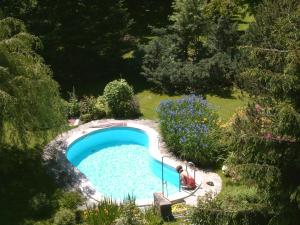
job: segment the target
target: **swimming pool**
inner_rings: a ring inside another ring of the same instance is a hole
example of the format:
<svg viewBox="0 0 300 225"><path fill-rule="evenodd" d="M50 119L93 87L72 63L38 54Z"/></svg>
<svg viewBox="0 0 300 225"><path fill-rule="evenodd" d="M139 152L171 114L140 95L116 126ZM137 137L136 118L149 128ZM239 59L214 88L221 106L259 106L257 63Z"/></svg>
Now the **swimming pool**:
<svg viewBox="0 0 300 225"><path fill-rule="evenodd" d="M162 192L162 167L161 162L151 156L149 149L154 147L151 142L147 133L140 129L129 127L112 127L94 131L77 139L69 145L67 152L67 158L71 163L75 167L86 176L88 180L92 183L96 190L106 197L110 197L116 200L122 200L129 195L133 196L138 200L146 200L153 199L153 192ZM166 183L164 190L166 195L171 195L179 191L179 177L174 168L164 164L163 168L164 180Z"/></svg>

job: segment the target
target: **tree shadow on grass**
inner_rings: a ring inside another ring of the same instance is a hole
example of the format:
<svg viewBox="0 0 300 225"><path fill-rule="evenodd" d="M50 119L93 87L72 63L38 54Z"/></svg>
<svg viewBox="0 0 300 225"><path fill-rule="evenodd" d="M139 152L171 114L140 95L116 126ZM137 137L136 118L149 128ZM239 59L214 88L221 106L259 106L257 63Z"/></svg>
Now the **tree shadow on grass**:
<svg viewBox="0 0 300 225"><path fill-rule="evenodd" d="M221 88L214 90L210 91L212 92L206 93L210 95L219 97L229 99L236 99L236 98L233 94L233 88L231 87L227 87L229 88Z"/></svg>

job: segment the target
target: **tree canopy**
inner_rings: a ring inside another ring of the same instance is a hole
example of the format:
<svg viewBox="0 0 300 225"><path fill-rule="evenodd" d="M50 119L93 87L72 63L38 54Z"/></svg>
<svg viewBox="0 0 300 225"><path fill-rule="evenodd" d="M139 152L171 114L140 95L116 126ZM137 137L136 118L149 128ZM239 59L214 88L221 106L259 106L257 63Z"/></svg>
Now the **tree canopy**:
<svg viewBox="0 0 300 225"><path fill-rule="evenodd" d="M300 98L300 26L299 22L300 10L299 2L292 0L284 0L282 1L266 1L259 7L255 16L256 22L252 24L244 37L244 45L240 46L242 52L244 57L241 64L241 72L238 79L242 88L252 95L257 97L268 98L277 101L291 101L299 110Z"/></svg>
<svg viewBox="0 0 300 225"><path fill-rule="evenodd" d="M95 77L109 80L108 76L112 76L120 71L119 67L114 67L117 63L121 64L120 59L122 52L129 44L127 35L133 20L129 18L129 14L123 0L106 0L102 1L94 0L68 0L64 1L56 0L29 0L27 1L5 1L3 8L4 16L15 16L24 21L29 31L40 38L44 47L40 52L42 56L53 69L55 79L60 82L64 91L68 88L70 92L72 86L68 86L70 79L82 81L83 77L90 80L95 79Z"/></svg>
<svg viewBox="0 0 300 225"><path fill-rule="evenodd" d="M299 194L300 181L298 175L300 171L300 110L299 106L300 68L300 29L299 25L300 7L299 0L286 0L280 1L266 0L258 8L255 16L256 22L250 25L249 29L243 37L243 43L240 47L242 57L239 65L240 71L237 77L240 86L250 94L253 102L245 109L239 112L232 122L232 130L230 130L229 147L231 153L227 161L233 168L235 175L248 184L257 186L260 192L263 203L268 205L270 213L274 216L273 220L280 224L295 224L299 219Z"/></svg>
<svg viewBox="0 0 300 225"><path fill-rule="evenodd" d="M45 65L43 59L35 51L42 46L39 39L31 34L27 33L25 26L21 21L13 18L0 19L0 113L0 123L1 133L4 134L9 130L9 132L1 136L2 139L6 137L16 142L21 142L25 143L27 135L34 133L37 135L45 133L48 130L59 127L64 123L64 117L62 103L59 93L58 84L52 78L52 73L49 67Z"/></svg>
<svg viewBox="0 0 300 225"><path fill-rule="evenodd" d="M169 28L160 30L154 29L158 33L157 37L150 41L148 45L144 46L143 74L148 80L152 82L161 90L165 92L194 93L204 93L230 87L236 70L235 58L239 35L237 28L237 22L234 13L235 5L229 2L216 0L208 2L201 0L194 1L186 0L176 0L173 4L174 13L169 17L172 23Z"/></svg>

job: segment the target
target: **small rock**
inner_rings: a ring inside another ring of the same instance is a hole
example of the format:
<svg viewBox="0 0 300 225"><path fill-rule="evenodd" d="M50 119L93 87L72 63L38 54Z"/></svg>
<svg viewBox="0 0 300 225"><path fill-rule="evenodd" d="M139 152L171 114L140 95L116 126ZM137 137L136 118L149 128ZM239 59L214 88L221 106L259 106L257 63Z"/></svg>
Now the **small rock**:
<svg viewBox="0 0 300 225"><path fill-rule="evenodd" d="M207 185L212 186L214 186L214 183L212 181L208 181L207 184Z"/></svg>

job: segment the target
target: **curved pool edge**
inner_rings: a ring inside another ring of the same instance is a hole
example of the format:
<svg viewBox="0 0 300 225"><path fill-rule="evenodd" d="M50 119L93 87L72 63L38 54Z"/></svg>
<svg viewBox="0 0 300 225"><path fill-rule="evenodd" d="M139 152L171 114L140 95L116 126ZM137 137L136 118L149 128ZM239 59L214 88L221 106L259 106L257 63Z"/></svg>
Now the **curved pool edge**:
<svg viewBox="0 0 300 225"><path fill-rule="evenodd" d="M56 151L62 153L64 157L61 161L64 165L63 167L68 176L74 178L74 184L70 184L70 189L75 189L79 190L88 198L88 202L92 204L104 198L104 196L94 188L93 184L75 167L66 159L66 153L69 146L74 142L84 136L96 131L107 128L116 127L130 127L142 130L144 132L149 136L149 146L148 148L151 155L156 160L160 161L164 155L164 164L165 164L174 168L179 164L183 164L185 163L177 159L167 152L162 153L161 150L165 148L165 144L161 139L158 132L154 129L157 129L155 122L147 120L119 120L107 119L103 120L92 121L86 124L84 124L60 135L52 142L48 145L56 141L60 141L64 145L59 147ZM176 202L178 200L183 199L193 194L197 194L197 196L204 196L207 191L212 192L215 196L221 191L222 185L221 179L216 173L202 171L197 169L196 172L196 183L202 185L202 188L198 189L199 193L195 193L187 191L181 191L172 195L168 195L168 199L172 202ZM149 205L153 204L153 199L147 199L145 200L136 200L136 204L140 206ZM206 180L211 181L213 177L214 187L206 187ZM116 201L121 203L122 200Z"/></svg>

